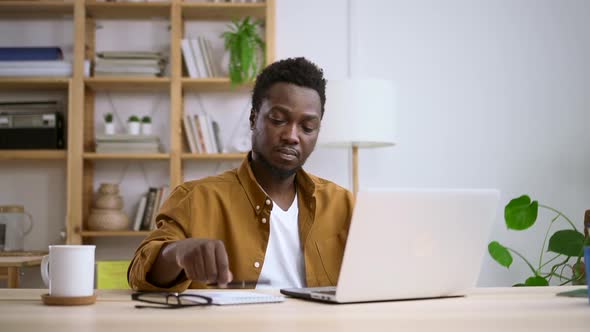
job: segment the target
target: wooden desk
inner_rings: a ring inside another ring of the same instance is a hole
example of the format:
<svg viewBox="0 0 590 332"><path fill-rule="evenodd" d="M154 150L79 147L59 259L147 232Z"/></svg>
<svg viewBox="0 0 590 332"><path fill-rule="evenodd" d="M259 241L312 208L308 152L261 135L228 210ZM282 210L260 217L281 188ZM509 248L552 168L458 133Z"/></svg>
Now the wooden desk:
<svg viewBox="0 0 590 332"><path fill-rule="evenodd" d="M0 279L7 279L8 288L19 288L19 280L20 268L24 267L35 266L39 266L41 262L43 256L0 256ZM6 271L6 273L1 273L2 269Z"/></svg>
<svg viewBox="0 0 590 332"><path fill-rule="evenodd" d="M556 292L576 287L539 287L535 288L495 288L475 290L472 296L461 298L338 305L315 303L292 299L280 304L263 304L232 306L214 306L168 310L164 309L134 309L134 302L130 300L130 291L116 291L98 290L98 302L94 305L73 307L54 307L42 305L40 295L48 290L12 289L0 289L0 326L2 331L76 331L140 331L144 332L193 331L263 332L268 331L362 331L471 331L590 331L590 305L587 298L573 298L555 297Z"/></svg>

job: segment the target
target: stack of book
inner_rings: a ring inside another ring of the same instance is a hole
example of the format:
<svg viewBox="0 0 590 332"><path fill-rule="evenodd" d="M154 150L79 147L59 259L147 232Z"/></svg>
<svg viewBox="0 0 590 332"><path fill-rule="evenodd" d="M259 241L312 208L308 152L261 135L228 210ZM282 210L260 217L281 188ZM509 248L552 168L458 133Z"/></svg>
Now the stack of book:
<svg viewBox="0 0 590 332"><path fill-rule="evenodd" d="M210 118L207 114L200 114L196 115L186 114L183 119L183 128L185 133L185 137L191 153L223 153L224 151L218 123Z"/></svg>
<svg viewBox="0 0 590 332"><path fill-rule="evenodd" d="M68 77L72 75L72 65L70 61L63 60L63 55L62 51L59 47L54 46L50 47L0 47L0 77L43 77L47 76L54 77Z"/></svg>
<svg viewBox="0 0 590 332"><path fill-rule="evenodd" d="M102 52L98 53L94 61L94 76L148 76L148 77L163 76L166 68L166 59L164 55L158 52L136 52L132 51L128 52L124 51L119 52L115 51L111 52Z"/></svg>
<svg viewBox="0 0 590 332"><path fill-rule="evenodd" d="M213 60L211 44L209 40L200 36L195 39L183 39L181 42L181 47L185 65L190 78L198 78L215 77L219 76L217 67Z"/></svg>
<svg viewBox="0 0 590 332"><path fill-rule="evenodd" d="M169 187L163 186L165 187L150 187L147 193L143 195L138 204L133 225L133 230L137 231L142 230L150 230L155 228L155 220L158 212L162 204L169 194Z"/></svg>
<svg viewBox="0 0 590 332"><path fill-rule="evenodd" d="M154 135L134 135L124 134L106 135L100 134L96 136L96 153L158 153L161 151L159 137Z"/></svg>

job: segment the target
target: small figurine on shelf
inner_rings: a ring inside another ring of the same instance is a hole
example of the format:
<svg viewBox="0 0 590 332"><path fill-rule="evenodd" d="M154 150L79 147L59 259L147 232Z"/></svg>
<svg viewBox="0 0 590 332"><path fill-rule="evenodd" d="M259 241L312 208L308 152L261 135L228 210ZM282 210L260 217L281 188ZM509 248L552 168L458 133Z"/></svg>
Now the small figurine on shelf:
<svg viewBox="0 0 590 332"><path fill-rule="evenodd" d="M151 117L149 116L143 116L141 120L141 134L144 135L151 135L152 131L152 124Z"/></svg>
<svg viewBox="0 0 590 332"><path fill-rule="evenodd" d="M113 114L109 112L104 115L105 127L105 134L110 135L116 134L115 133L115 125L113 121Z"/></svg>
<svg viewBox="0 0 590 332"><path fill-rule="evenodd" d="M131 116L130 116L127 123L128 126L127 131L128 129L128 134L135 135L139 135L140 133L140 120L138 116L134 115L133 115Z"/></svg>

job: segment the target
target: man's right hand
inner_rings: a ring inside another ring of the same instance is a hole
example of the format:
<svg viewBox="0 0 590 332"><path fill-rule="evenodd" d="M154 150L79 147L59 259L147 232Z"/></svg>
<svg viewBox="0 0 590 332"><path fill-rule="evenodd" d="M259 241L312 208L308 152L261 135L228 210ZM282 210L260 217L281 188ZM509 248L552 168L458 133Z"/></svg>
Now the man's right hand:
<svg viewBox="0 0 590 332"><path fill-rule="evenodd" d="M224 244L221 240L191 238L175 242L176 264L184 270L188 279L205 283L217 283L222 288L232 281L232 275L229 269L228 256Z"/></svg>
<svg viewBox="0 0 590 332"><path fill-rule="evenodd" d="M223 241L217 240L193 238L173 242L166 245L161 251L158 257L150 270L148 277L152 283L164 287L166 287L176 280L183 271L188 279L205 283L216 283L220 287L225 287L234 277L229 269L228 256Z"/></svg>

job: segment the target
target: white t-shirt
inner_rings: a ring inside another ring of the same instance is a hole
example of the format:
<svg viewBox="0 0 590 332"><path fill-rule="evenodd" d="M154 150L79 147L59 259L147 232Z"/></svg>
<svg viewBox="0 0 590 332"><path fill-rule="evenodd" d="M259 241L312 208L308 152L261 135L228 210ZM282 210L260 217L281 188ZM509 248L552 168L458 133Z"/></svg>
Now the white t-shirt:
<svg viewBox="0 0 590 332"><path fill-rule="evenodd" d="M259 279L271 281L269 285L257 285L256 289L265 288L286 288L305 287L305 267L303 253L300 243L298 220L298 211L297 194L294 201L287 211L284 211L275 203L271 211L270 220L270 235L265 258Z"/></svg>

